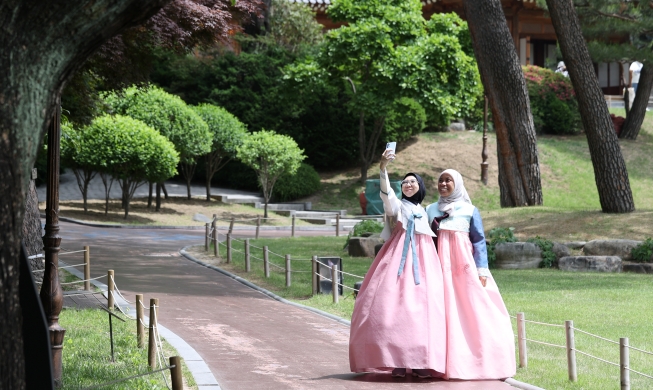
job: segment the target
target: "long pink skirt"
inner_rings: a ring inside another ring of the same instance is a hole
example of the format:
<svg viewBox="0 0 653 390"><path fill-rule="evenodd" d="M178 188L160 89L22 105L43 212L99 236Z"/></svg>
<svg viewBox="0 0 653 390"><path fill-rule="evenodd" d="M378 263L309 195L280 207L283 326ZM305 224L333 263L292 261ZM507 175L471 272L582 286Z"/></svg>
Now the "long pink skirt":
<svg viewBox="0 0 653 390"><path fill-rule="evenodd" d="M493 277L488 277L486 287L481 286L472 253L473 248L467 232L440 230L438 234L438 251L443 266L444 290L447 324L447 361L444 379L501 379L513 376L516 371L514 336L509 315Z"/></svg>
<svg viewBox="0 0 653 390"><path fill-rule="evenodd" d="M351 372L364 372L387 371L397 368L431 369L443 374L445 367L445 343L446 339L445 314L443 296L442 269L431 236L415 234L416 252L418 252L420 285L414 284L412 249L409 249L402 275L398 274L406 234L406 230L398 223L389 239L378 254L366 275L356 300L351 322L349 350Z"/></svg>

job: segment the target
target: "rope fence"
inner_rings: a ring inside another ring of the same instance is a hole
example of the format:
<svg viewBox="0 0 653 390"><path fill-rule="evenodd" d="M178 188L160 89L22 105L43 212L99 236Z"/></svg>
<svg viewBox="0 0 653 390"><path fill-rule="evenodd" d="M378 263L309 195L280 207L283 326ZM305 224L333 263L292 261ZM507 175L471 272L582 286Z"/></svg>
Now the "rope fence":
<svg viewBox="0 0 653 390"><path fill-rule="evenodd" d="M618 342L574 327L573 322L569 320L563 325L526 320L523 311L514 316L509 316L517 321L517 331L519 362L519 367L527 367L527 342L539 344L557 348L561 348L566 349L568 372L568 379L573 382L577 381L577 368L576 353L612 366L620 367L620 390L630 390L630 371L648 379L653 379L653 376L636 370L630 367L630 356L629 351L634 350L649 355L653 355L653 352L629 346L629 339L626 337L620 338ZM619 345L620 361L617 363L593 355L587 352L577 349L575 345L575 332L590 336L602 341ZM560 345L532 339L526 337L526 323L561 328L565 328L565 337L566 341L565 345Z"/></svg>

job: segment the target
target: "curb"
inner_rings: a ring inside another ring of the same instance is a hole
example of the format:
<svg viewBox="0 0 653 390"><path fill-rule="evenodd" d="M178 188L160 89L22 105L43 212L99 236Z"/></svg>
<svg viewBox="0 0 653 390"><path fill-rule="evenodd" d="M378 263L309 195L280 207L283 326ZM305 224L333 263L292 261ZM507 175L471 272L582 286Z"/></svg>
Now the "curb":
<svg viewBox="0 0 653 390"><path fill-rule="evenodd" d="M195 381L199 390L220 390L222 389L206 363L193 347L192 347L180 337L162 325L158 324L159 333L168 343L174 347L185 362ZM133 305L123 299L120 295L115 297L116 302L119 306L128 308L130 311L135 312ZM108 290L107 285L97 280L91 280L90 283L101 290L105 298ZM66 271L81 279L85 279L83 273L75 268L67 268ZM60 259L59 263L65 266L69 265ZM147 319L146 315L143 319Z"/></svg>
<svg viewBox="0 0 653 390"><path fill-rule="evenodd" d="M332 314L323 311L312 307L307 306L287 300L263 288L252 283L247 280L229 272L218 267L213 266L195 258L185 250L191 246L187 246L178 251L181 255L194 262L205 267L212 269L241 283L277 301L297 307L317 314L335 321L347 326L351 325L350 321Z"/></svg>
<svg viewBox="0 0 653 390"><path fill-rule="evenodd" d="M185 250L190 247L190 245L181 249L179 252L184 257L193 262L221 273L267 296L280 302L288 304L317 314L335 321L347 326L351 326L351 322L345 319L323 311L287 300L263 288L252 283L247 280L218 267L205 263L202 261L195 258ZM516 388L524 390L545 390L545 389L509 378L504 381L504 382Z"/></svg>
<svg viewBox="0 0 653 390"><path fill-rule="evenodd" d="M68 222L86 226L104 228L142 229L166 229L189 230L205 230L206 226L179 226L157 225L136 225L114 224L109 224L83 221L67 217L63 217L59 216L59 221ZM335 231L335 227L309 226L296 226L295 231ZM291 230L291 226L261 226L259 230L263 231L265 230L270 231ZM234 226L232 230L255 230L255 226ZM225 225L220 227L218 224L217 228L223 230L228 230L229 226ZM352 230L342 225L341 231L348 232L346 231ZM45 214L40 214L40 218L46 218Z"/></svg>

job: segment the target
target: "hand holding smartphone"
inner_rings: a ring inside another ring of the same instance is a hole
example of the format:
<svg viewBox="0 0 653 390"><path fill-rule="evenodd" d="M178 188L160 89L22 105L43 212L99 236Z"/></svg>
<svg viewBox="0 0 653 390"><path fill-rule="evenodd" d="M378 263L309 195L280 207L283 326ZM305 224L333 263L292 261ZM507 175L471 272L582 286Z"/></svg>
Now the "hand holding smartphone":
<svg viewBox="0 0 653 390"><path fill-rule="evenodd" d="M394 160L395 156L396 146L396 142L388 142L386 145L386 150L389 149L393 150L392 151L390 159L393 160Z"/></svg>

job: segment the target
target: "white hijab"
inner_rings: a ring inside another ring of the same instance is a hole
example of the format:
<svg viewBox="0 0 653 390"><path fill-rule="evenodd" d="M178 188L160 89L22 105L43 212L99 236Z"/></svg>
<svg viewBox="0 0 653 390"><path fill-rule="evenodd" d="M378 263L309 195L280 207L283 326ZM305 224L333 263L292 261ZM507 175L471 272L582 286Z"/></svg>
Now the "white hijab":
<svg viewBox="0 0 653 390"><path fill-rule="evenodd" d="M471 200L464 186L462 175L458 171L451 169L447 169L440 174L439 179L445 173L450 175L454 181L454 189L450 195L446 197L440 196L438 200L438 210L444 213L448 213L450 216L453 214L454 208L456 202L463 201L472 204Z"/></svg>

